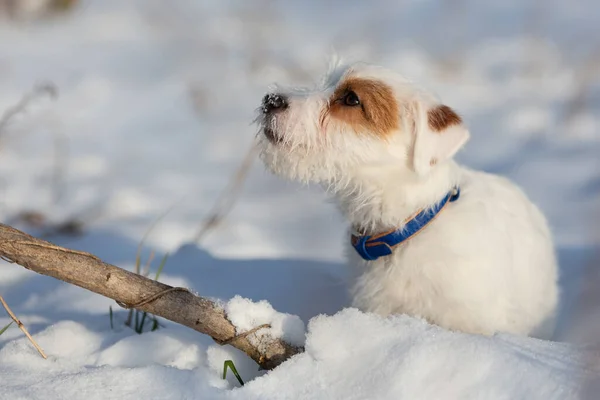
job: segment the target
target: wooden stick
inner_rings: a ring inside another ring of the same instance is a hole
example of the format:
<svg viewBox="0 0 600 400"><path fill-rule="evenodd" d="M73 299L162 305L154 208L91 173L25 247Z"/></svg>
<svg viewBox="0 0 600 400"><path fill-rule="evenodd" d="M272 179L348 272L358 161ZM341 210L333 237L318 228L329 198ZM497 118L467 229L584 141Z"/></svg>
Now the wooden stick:
<svg viewBox="0 0 600 400"><path fill-rule="evenodd" d="M17 325L26 336L36 349L43 358L48 359L42 348L37 344L28 331L22 322L17 318L1 295L0 296L0 301L7 312L11 318Z"/></svg>
<svg viewBox="0 0 600 400"><path fill-rule="evenodd" d="M40 274L47 275L113 299L126 308L135 308L173 321L210 336L218 343L227 343L243 351L264 369L272 369L293 355L304 350L273 337L261 336L261 343L255 346L246 335L237 335L235 327L228 319L222 307L211 300L195 295L185 288L175 288L106 263L89 253L67 249L33 237L7 225L0 224L0 257L8 260Z"/></svg>

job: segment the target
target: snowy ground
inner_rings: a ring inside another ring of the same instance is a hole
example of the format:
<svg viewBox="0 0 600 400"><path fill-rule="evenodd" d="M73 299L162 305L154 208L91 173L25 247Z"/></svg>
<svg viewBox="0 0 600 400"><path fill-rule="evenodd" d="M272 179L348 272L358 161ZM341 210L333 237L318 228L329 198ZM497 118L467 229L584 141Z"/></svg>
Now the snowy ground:
<svg viewBox="0 0 600 400"><path fill-rule="evenodd" d="M600 83L597 76L600 29L600 9L593 0L580 0L564 5L559 1L486 3L475 1L409 3L389 1L284 2L261 0L251 6L242 1L103 1L85 1L71 14L41 21L0 22L0 112L7 109L39 82L52 82L58 89L58 99L38 98L0 134L0 222L12 222L21 211L37 210L56 223L75 217L88 221L83 237L51 237L55 243L91 252L121 267L132 268L138 244L153 221L170 209L147 238L144 254L172 252L161 280L226 300L238 295L258 301L265 298L276 310L300 316L307 325L306 351L270 373L259 372L244 356L186 328L166 323L166 328L139 336L121 325L127 313L117 311L112 330L107 312L112 301L5 263L0 264L0 292L51 357L44 362L14 326L0 337L0 399L19 399L376 398L421 398L562 399L598 393L599 352L584 344L596 338L600 324L598 305L600 229ZM555 343L502 335L488 338L447 332L406 316L384 319L347 309L342 258L343 222L318 188L304 188L277 180L255 162L234 212L198 246L189 243L252 142L254 128L249 124L266 86L274 81L305 82L322 71L333 48L345 56L394 67L435 90L467 119L473 137L460 159L469 166L507 175L520 184L548 215L557 240L565 302ZM224 359L233 358L247 384L241 389L234 379L220 380ZM0 312L0 328L10 320Z"/></svg>

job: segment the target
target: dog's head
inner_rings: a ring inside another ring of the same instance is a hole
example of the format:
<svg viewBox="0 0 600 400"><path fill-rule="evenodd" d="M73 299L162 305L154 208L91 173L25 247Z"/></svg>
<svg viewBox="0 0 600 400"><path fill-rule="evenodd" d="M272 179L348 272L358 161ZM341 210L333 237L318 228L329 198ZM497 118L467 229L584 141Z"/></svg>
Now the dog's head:
<svg viewBox="0 0 600 400"><path fill-rule="evenodd" d="M257 120L260 128L258 138L261 156L267 167L277 174L296 180L329 184L346 181L361 171L385 168L401 169L408 177L413 176L418 179L428 175L432 169L452 158L468 139L469 134L460 117L449 107L440 103L433 95L419 89L403 77L383 68L362 64L355 64L348 66L334 66L319 86L314 89L278 89L264 96Z"/></svg>

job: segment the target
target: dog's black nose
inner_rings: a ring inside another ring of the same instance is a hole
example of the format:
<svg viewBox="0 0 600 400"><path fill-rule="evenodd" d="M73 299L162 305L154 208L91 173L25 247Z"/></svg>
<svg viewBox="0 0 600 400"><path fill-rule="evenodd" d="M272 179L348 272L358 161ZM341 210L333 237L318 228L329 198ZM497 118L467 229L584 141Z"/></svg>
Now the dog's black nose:
<svg viewBox="0 0 600 400"><path fill-rule="evenodd" d="M284 95L276 94L271 93L264 96L262 104L262 109L264 113L271 113L277 111L284 110L288 105L287 99Z"/></svg>

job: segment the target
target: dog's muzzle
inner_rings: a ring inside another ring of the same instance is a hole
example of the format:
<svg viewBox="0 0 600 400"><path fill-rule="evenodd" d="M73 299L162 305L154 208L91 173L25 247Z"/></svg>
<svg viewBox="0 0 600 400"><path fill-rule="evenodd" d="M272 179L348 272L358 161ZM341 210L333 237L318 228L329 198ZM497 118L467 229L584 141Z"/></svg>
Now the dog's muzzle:
<svg viewBox="0 0 600 400"><path fill-rule="evenodd" d="M272 119L279 113L287 109L288 107L288 101L286 96L279 94L272 93L264 96L262 103L262 111L264 115L265 121L263 132L265 136L271 143L276 144L281 142L281 138L274 130L271 126Z"/></svg>

